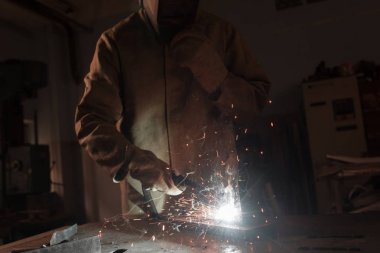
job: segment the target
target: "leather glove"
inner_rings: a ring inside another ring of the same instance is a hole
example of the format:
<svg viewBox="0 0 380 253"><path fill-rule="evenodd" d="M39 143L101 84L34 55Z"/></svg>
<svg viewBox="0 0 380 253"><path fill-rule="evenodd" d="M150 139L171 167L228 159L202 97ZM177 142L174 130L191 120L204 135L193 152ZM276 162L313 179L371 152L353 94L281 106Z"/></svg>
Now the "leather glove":
<svg viewBox="0 0 380 253"><path fill-rule="evenodd" d="M170 54L181 67L190 69L190 70L195 78L209 94L215 91L227 77L229 72L226 68L222 59L216 50L210 43L207 37L194 29L192 30L188 30L181 32L174 37L170 44L169 48Z"/></svg>
<svg viewBox="0 0 380 253"><path fill-rule="evenodd" d="M135 147L129 147L134 149L130 155L130 160L123 165L118 171L114 177L114 182L118 183L125 178L128 173L129 172L132 177L140 181L144 189L149 189L153 191L158 191L163 192L169 195L178 195L182 193L175 185L172 179L172 175L173 171L165 162L157 158L151 151L145 150Z"/></svg>

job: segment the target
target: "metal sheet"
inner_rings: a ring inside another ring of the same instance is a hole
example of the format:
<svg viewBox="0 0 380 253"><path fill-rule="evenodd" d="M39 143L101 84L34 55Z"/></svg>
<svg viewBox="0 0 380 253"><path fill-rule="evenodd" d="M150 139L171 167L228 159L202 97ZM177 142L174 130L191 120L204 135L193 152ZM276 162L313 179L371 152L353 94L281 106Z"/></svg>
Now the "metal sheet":
<svg viewBox="0 0 380 253"><path fill-rule="evenodd" d="M74 225L61 231L58 231L54 232L50 241L50 245L52 246L61 243L61 242L70 240L76 233L77 235L77 228L78 230L77 224Z"/></svg>
<svg viewBox="0 0 380 253"><path fill-rule="evenodd" d="M70 242L64 243L49 247L43 248L36 250L28 251L28 253L82 253L101 253L101 247L100 238L97 236L93 236L95 237L91 237L79 240L75 240Z"/></svg>

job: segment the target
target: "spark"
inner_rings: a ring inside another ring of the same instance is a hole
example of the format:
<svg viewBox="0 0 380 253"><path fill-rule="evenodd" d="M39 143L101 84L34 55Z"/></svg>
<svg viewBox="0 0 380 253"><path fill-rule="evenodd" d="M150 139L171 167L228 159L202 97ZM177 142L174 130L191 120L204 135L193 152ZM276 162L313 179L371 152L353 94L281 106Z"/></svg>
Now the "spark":
<svg viewBox="0 0 380 253"><path fill-rule="evenodd" d="M274 126L274 122L271 122L270 124L273 129Z"/></svg>
<svg viewBox="0 0 380 253"><path fill-rule="evenodd" d="M274 102L272 100L268 100L268 103L271 104Z"/></svg>
<svg viewBox="0 0 380 253"><path fill-rule="evenodd" d="M247 127L244 131L244 132L246 135L248 131Z"/></svg>

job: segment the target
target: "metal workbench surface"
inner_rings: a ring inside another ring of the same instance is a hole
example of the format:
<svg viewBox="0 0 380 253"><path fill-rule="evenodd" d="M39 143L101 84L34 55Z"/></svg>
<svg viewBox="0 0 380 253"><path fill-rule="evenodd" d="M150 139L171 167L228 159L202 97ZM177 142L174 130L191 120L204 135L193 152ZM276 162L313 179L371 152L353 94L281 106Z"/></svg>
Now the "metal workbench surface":
<svg viewBox="0 0 380 253"><path fill-rule="evenodd" d="M242 231L207 228L207 226L196 224L188 224L171 221L162 222L149 220L133 219L127 221L121 217L109 219L105 222L81 225L74 239L80 239L98 235L102 245L102 252L107 253L122 249L127 250L126 252L209 252L257 252L264 253L309 252L313 253L322 252L360 252L373 253L377 252L377 243L380 239L378 215L368 216L354 215L341 216L309 216L287 217L282 219L270 229L264 229L260 228ZM45 233L25 240L0 247L0 252L10 252L14 248L38 246L44 244L49 241L51 233Z"/></svg>

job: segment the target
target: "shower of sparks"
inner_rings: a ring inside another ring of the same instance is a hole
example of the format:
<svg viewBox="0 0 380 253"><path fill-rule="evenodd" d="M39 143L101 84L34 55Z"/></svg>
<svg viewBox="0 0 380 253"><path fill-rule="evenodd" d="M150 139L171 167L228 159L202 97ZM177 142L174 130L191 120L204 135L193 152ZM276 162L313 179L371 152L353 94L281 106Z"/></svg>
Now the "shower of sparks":
<svg viewBox="0 0 380 253"><path fill-rule="evenodd" d="M129 217L128 213L105 219L101 232L102 236L101 240L105 240L108 229L125 232L129 234L133 234L137 236L136 238L146 238L152 242L156 243L174 235L178 236L182 233L187 233L191 231L195 233L190 245L207 245L209 237L209 229L215 227L234 226L247 221L247 217L252 221L259 221L261 225L270 223L268 216L259 202L257 202L257 208L250 215L249 213L243 214L241 211L239 194L237 185L233 184L233 178L230 183L226 188L222 183L223 176L224 174L217 170L215 174L211 179L213 182L212 187L205 187L202 191L193 193L190 197L182 196L178 198L176 202L167 208L167 216L163 216L162 219L154 219L148 216L135 218ZM256 237L256 240L263 239L261 235ZM219 242L230 244L225 239ZM200 199L205 199L209 201L200 201ZM193 174L189 172L186 176ZM275 241L271 243L280 244ZM130 247L134 247L133 242ZM112 239L114 244L115 239Z"/></svg>
<svg viewBox="0 0 380 253"><path fill-rule="evenodd" d="M132 218L129 212L106 219L99 234L100 237L105 236L107 229L112 229L135 234L140 238L147 238L154 242L158 242L165 237L191 230L197 232L197 237L190 243L197 243L198 240L203 240L207 243L206 235L210 228L217 226L241 225L244 217L248 217L250 222L255 221L263 223L269 223L266 216L263 220L264 214L264 207L263 209L257 201L257 208L251 212L243 214L241 208L238 180L240 177L229 171L229 160L222 160L223 154L223 150L219 150L215 149L216 161L213 174L209 179L202 178L198 183L202 186L201 190L188 187L191 194L179 196L173 204L168 200L164 216L160 216L160 219L155 219L146 214L142 217ZM202 134L193 140L187 141L183 144L187 147L197 145L203 145L210 132L206 131L207 127L203 127ZM189 160L188 163L192 168L205 166L210 167L209 163L211 154L205 153L196 155L200 159L207 159L207 162L200 162L196 160ZM239 164L240 158L236 153L230 152L236 157L236 160ZM136 225L142 222L149 225L143 227ZM185 178L197 172L195 171L186 174ZM248 130L246 127L243 134L248 135ZM234 140L238 141L240 135L236 135ZM219 135L218 131L212 131L215 135ZM133 206L130 212L139 207ZM259 151L262 157L265 151ZM149 206L148 203L141 203L142 205ZM274 127L274 123L270 122L271 127ZM247 146L244 151L250 151ZM235 109L232 103L230 108ZM271 99L267 103L272 104ZM233 118L238 119L237 114ZM267 209L265 209L265 215L267 215ZM149 231L144 229L149 227ZM261 239L258 235L256 239ZM135 247L132 242L131 247Z"/></svg>
<svg viewBox="0 0 380 253"><path fill-rule="evenodd" d="M204 226L210 226L235 223L240 221L241 217L240 201L238 195L237 185L231 184L224 188L222 181L224 174L217 172L212 179L215 183L215 187L205 187L202 191L192 194L190 198L183 196L178 199L174 206L170 206L167 210L167 215L164 219L164 225L161 221L150 218L147 214L145 218L128 218L128 214L118 215L105 220L103 228L113 228L117 230L124 230L133 231L143 236L149 232L138 228L131 225L136 222L151 221L150 225L157 223L161 234L171 235L180 232L184 229L195 229L201 224ZM160 237L159 233L151 237L153 241ZM207 234L207 229L202 229L202 235ZM186 177L192 174L188 173Z"/></svg>

